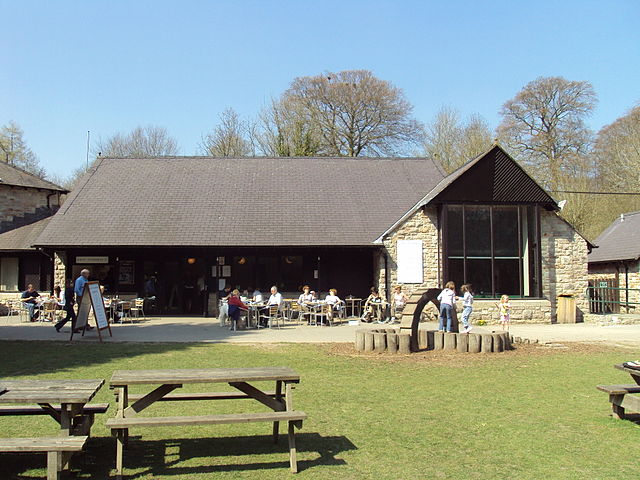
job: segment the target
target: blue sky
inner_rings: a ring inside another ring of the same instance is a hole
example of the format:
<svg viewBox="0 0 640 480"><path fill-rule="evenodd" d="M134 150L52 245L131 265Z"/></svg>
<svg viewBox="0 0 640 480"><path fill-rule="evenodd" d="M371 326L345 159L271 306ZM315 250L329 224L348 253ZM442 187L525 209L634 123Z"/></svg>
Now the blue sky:
<svg viewBox="0 0 640 480"><path fill-rule="evenodd" d="M590 80L599 96L599 105L588 123L595 130L615 120L640 101L640 4L637 0L493 1L238 1L64 1L0 0L3 21L0 38L0 125L12 120L22 126L28 143L48 171L64 176L85 163L87 130L94 140L142 125L162 125L177 139L182 155L195 154L202 135L213 127L224 109L231 106L242 116L253 117L268 100L281 94L295 77L349 69L365 69L403 89L419 121L428 122L443 105L455 107L464 115L479 113L494 127L500 122L499 107L537 76L563 76L570 80Z"/></svg>

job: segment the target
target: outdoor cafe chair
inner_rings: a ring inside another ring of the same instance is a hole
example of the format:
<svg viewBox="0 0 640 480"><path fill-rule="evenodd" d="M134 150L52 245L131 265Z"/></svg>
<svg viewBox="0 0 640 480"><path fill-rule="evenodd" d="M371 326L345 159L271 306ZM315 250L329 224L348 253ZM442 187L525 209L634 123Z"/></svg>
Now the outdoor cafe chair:
<svg viewBox="0 0 640 480"><path fill-rule="evenodd" d="M49 321L53 322L56 321L57 302L53 299L43 302L42 306L42 310L40 316L40 321Z"/></svg>
<svg viewBox="0 0 640 480"><path fill-rule="evenodd" d="M122 301L117 306L117 311L120 317L118 322L122 323L128 318L131 324L133 323L133 319L131 315L131 302L127 301Z"/></svg>
<svg viewBox="0 0 640 480"><path fill-rule="evenodd" d="M140 298L136 298L133 302L130 308L130 312L132 317L139 319L141 314L143 319L147 319L144 310L144 299Z"/></svg>
<svg viewBox="0 0 640 480"><path fill-rule="evenodd" d="M265 319L267 323L268 328L272 328L273 323L275 320L276 327L280 328L279 322L283 319L278 305L272 305L264 309L262 314L260 314L259 319ZM261 328L259 321L258 323L258 328Z"/></svg>

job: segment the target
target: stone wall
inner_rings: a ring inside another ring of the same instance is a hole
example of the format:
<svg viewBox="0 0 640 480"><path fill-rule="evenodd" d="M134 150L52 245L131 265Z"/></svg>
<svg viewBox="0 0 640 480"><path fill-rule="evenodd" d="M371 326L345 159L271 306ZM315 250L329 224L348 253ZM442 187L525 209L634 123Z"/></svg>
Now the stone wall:
<svg viewBox="0 0 640 480"><path fill-rule="evenodd" d="M439 238L437 224L437 211L435 207L429 207L417 211L402 224L399 228L383 241L384 246L388 256L389 286L393 287L397 282L397 240L423 240L423 257L424 279L423 283L417 284L403 284L403 291L408 295L417 292L421 292L426 289L440 286L440 263ZM378 276L381 295L384 288L384 261L382 261L382 271Z"/></svg>
<svg viewBox="0 0 640 480"><path fill-rule="evenodd" d="M587 242L564 220L554 212L541 210L541 243L543 296L551 301L552 307L551 313L553 322L556 318L556 299L558 295L571 295L575 297L577 308L577 321L582 321L583 315L589 311L586 290L588 283L588 266L587 259L588 249Z"/></svg>
<svg viewBox="0 0 640 480"><path fill-rule="evenodd" d="M65 251L56 251L54 254L54 285L60 285L64 290L66 276L67 260L67 255Z"/></svg>
<svg viewBox="0 0 640 480"><path fill-rule="evenodd" d="M0 222L11 222L16 217L35 212L39 208L48 207L54 212L60 205L60 194L49 190L8 186L9 185L0 186ZM50 195L49 200L46 198Z"/></svg>

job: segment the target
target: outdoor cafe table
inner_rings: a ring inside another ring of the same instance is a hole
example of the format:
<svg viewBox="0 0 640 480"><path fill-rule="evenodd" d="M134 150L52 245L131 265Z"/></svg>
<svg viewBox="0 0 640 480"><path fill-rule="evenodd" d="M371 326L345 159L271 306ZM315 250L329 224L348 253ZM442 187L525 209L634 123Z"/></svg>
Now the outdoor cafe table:
<svg viewBox="0 0 640 480"><path fill-rule="evenodd" d="M126 419L133 417L151 405L159 401L166 401L164 410L170 414L175 406L175 401L239 399L253 399L277 412L293 412L292 389L300 380L299 374L287 367L263 367L257 368L176 369L162 370L115 370L109 384L117 396L117 412L113 424L126 423ZM181 425L215 423L229 423L225 421L215 421L216 415L198 417L180 416L169 416L150 419L151 426L162 424L163 418L167 425ZM170 393L186 384L210 384L212 383L226 383L238 391L199 393L186 392ZM127 426L117 433L116 469L120 476L122 471L122 452L127 440ZM254 382L275 382L275 392L267 392L253 385ZM146 393L138 395L130 394L129 387L138 385L152 386ZM279 421L273 421L273 439L277 441ZM295 445L293 446L292 471L295 465ZM142 417L141 422L150 417ZM290 425L290 444L292 434ZM132 404L128 405L131 398Z"/></svg>
<svg viewBox="0 0 640 480"><path fill-rule="evenodd" d="M104 379L91 379L17 380L0 379L0 404L36 404L43 410L14 407L16 408L0 410L1 415L41 415L43 411L50 415L60 426L59 436L89 435L92 423L93 415L83 413L83 408L95 395L104 383ZM70 456L69 452L59 453L65 460L60 464L64 467ZM60 404L59 409L56 404Z"/></svg>

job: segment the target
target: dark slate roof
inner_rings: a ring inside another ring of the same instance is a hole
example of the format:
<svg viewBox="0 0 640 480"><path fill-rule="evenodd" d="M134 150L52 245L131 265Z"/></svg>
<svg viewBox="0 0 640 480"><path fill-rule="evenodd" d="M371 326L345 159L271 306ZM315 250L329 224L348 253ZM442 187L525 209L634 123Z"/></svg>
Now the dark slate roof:
<svg viewBox="0 0 640 480"><path fill-rule="evenodd" d="M0 161L0 185L7 185L43 189L67 192L67 190L59 186L38 177L19 168L2 161Z"/></svg>
<svg viewBox="0 0 640 480"><path fill-rule="evenodd" d="M49 223L51 216L27 225L0 234L0 251L22 251L26 250L31 251L36 249L32 246L35 240Z"/></svg>
<svg viewBox="0 0 640 480"><path fill-rule="evenodd" d="M607 229L593 242L599 246L588 255L588 263L617 261L626 260L636 260L640 258L640 212L624 213L607 227Z"/></svg>
<svg viewBox="0 0 640 480"><path fill-rule="evenodd" d="M163 157L142 159L102 159L70 195L37 241L40 246L287 246L293 245L360 246L369 245L444 177L441 167L432 160L399 158L254 158Z"/></svg>

